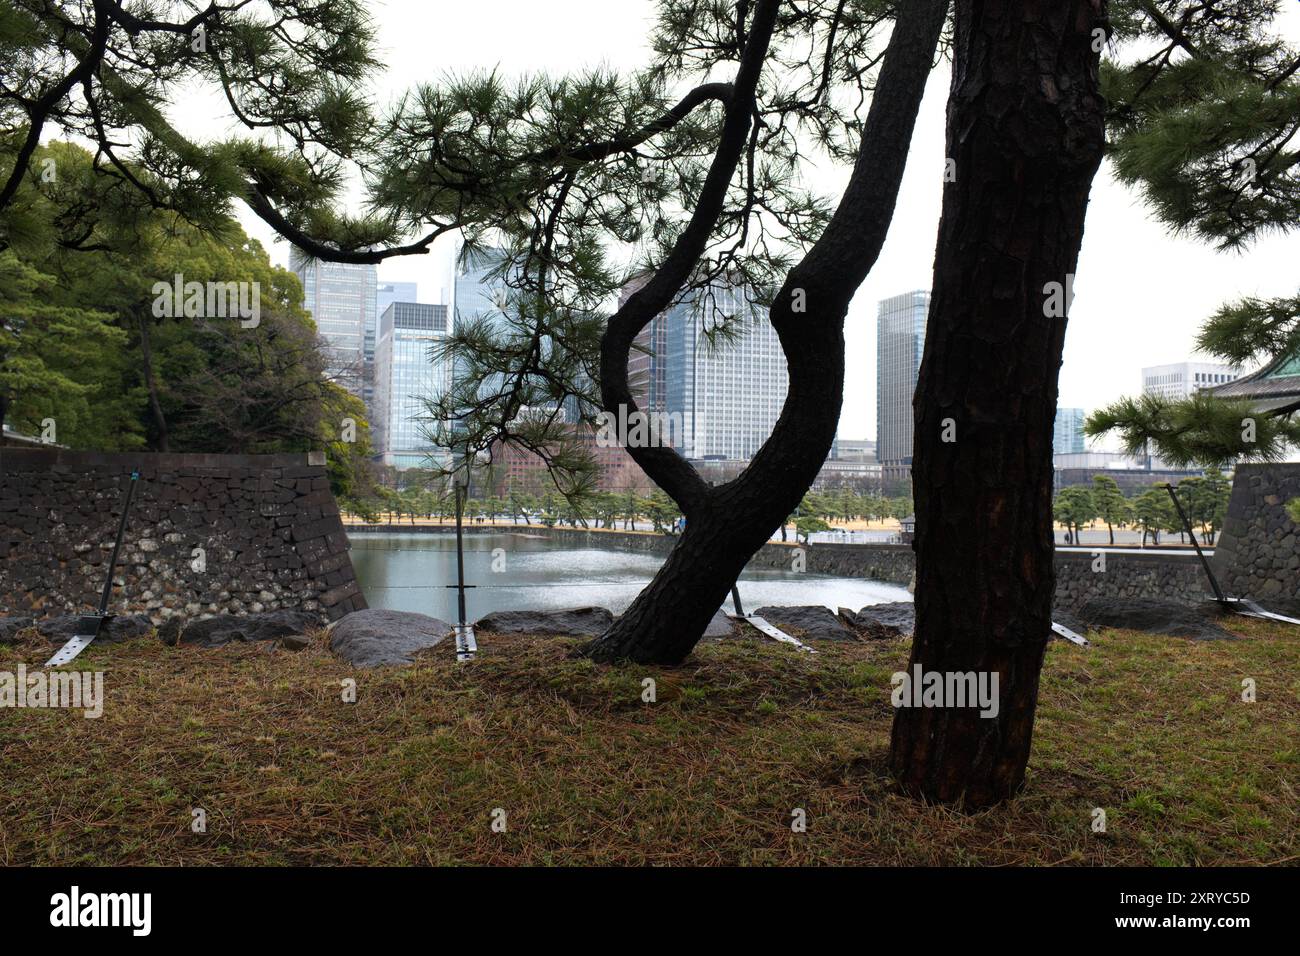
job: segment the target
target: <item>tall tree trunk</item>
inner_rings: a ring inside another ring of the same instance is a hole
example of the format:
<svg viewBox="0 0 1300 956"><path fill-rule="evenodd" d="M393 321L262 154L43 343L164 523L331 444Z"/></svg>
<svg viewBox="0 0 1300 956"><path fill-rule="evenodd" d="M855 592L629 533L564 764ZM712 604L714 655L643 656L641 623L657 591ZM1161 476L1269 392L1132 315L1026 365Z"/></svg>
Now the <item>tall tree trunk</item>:
<svg viewBox="0 0 1300 956"><path fill-rule="evenodd" d="M153 364L149 323L149 317L142 311L138 317L143 371L148 392L150 412L157 432L156 450L165 453L169 451L169 431L167 422L161 406Z"/></svg>
<svg viewBox="0 0 1300 956"><path fill-rule="evenodd" d="M854 171L840 204L820 239L789 275L768 313L789 366L789 392L773 433L738 478L712 487L670 447L628 447L628 452L682 509L687 525L657 575L609 631L586 648L590 657L603 661L626 660L673 665L681 662L696 644L749 559L796 508L826 459L837 430L844 380L843 323L850 300L878 257L892 214L924 88L948 8L948 0L917 0L901 6L876 85ZM718 148L693 218L659 271L635 292L610 321L601 349L601 387L604 410L630 418L637 408L628 384L628 358L635 336L673 299L702 253L748 136L753 94L779 4L763 2L757 6Z"/></svg>
<svg viewBox="0 0 1300 956"><path fill-rule="evenodd" d="M1030 749L1040 669L1050 631L1053 594L1052 436L1065 328L1065 317L1050 317L1050 291L1068 291L1077 262L1090 186L1101 160L1104 142L1103 105L1098 79L1099 55L1107 28L1105 0L956 0L953 81L948 110L948 153L955 162L955 179L945 189L924 355L915 397L914 483L917 563L916 629L908 673L984 672L1000 679L997 716L981 717L979 707L899 707L894 721L890 767L904 789L930 800L982 807L1004 800L1022 787Z"/></svg>

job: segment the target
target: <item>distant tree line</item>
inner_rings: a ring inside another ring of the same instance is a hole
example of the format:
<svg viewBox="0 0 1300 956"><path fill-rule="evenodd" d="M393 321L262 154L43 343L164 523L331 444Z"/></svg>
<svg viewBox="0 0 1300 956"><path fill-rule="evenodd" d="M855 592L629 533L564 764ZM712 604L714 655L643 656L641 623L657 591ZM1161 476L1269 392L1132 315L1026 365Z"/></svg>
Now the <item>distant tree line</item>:
<svg viewBox="0 0 1300 956"><path fill-rule="evenodd" d="M1055 521L1065 526L1073 541L1078 542L1081 528L1098 521L1104 523L1110 533L1110 545L1115 543L1114 532L1116 528L1141 530L1143 547L1149 540L1158 546L1161 533L1176 533L1185 541L1185 527L1164 485L1156 485L1130 498L1125 496L1114 479L1104 475L1095 475L1092 487L1078 486L1063 488L1055 496L1053 510ZM1226 518L1231 486L1230 480L1215 468L1202 477L1186 477L1176 486L1176 493L1199 539L1204 543L1213 545Z"/></svg>
<svg viewBox="0 0 1300 956"><path fill-rule="evenodd" d="M561 494L557 491L539 493L513 489L498 495L472 495L465 500L464 513L466 522L502 520L515 523L631 530L636 520L647 519L657 533L671 533L678 530L682 513L670 497L658 488L648 492L631 489L619 491L597 491L578 496ZM347 503L350 512L370 523L414 524L417 518L448 520L455 516L455 494L449 483L418 474L403 487L376 486L369 494ZM911 498L881 498L844 489L830 492L809 492L787 523L795 525L797 535L806 541L808 534L828 529L831 522L901 518L913 512ZM787 540L787 528L782 526L782 540Z"/></svg>

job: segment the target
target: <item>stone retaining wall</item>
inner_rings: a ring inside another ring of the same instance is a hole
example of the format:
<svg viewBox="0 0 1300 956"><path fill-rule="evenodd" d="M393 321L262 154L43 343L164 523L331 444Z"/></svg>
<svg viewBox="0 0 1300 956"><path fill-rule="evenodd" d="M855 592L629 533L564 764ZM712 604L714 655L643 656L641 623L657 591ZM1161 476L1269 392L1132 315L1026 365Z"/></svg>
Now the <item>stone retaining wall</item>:
<svg viewBox="0 0 1300 956"><path fill-rule="evenodd" d="M1161 598L1197 604L1213 596L1207 575L1196 554L1088 552L1056 551L1055 562L1057 580L1054 607L1074 611L1093 598ZM1104 565L1099 561L1098 554L1104 554Z"/></svg>
<svg viewBox="0 0 1300 956"><path fill-rule="evenodd" d="M1237 468L1224 529L1217 543L1213 566L1226 595L1291 606L1300 601L1300 530L1285 511L1286 502L1300 497L1300 463L1242 465Z"/></svg>
<svg viewBox="0 0 1300 956"><path fill-rule="evenodd" d="M355 579L338 510L329 488L323 456L273 455L106 454L5 448L0 451L0 614L22 612L42 617L97 608L131 470L140 471L117 569L109 611L147 613L156 624L175 616L258 612L286 608L312 611L330 620L367 606Z"/></svg>

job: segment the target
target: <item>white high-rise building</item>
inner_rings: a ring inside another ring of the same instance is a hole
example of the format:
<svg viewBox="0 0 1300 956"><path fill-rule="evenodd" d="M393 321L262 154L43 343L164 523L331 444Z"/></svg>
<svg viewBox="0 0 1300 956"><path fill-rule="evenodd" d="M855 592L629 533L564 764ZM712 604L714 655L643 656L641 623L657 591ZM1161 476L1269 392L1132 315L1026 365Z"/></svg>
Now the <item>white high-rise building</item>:
<svg viewBox="0 0 1300 956"><path fill-rule="evenodd" d="M1173 364L1142 368L1142 393L1159 396L1169 400L1183 400L1202 390L1212 388L1234 381L1240 376L1239 370L1226 364L1187 361Z"/></svg>
<svg viewBox="0 0 1300 956"><path fill-rule="evenodd" d="M1055 455L1079 455L1085 453L1086 437L1084 432L1085 412L1083 408L1068 408L1058 407L1054 424L1053 449Z"/></svg>

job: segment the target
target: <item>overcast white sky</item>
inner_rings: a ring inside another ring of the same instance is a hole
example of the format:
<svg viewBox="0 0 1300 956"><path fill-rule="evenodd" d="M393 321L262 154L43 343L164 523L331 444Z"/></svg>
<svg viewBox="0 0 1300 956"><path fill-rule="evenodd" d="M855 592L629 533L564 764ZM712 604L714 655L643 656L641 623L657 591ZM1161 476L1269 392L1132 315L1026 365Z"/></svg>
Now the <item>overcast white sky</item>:
<svg viewBox="0 0 1300 956"><path fill-rule="evenodd" d="M1222 302L1242 296L1293 294L1300 285L1300 233L1262 240L1243 254L1222 254L1191 238L1175 238L1145 213L1140 197L1115 182L1105 166L1093 188L1061 375L1060 404L1089 409L1139 390L1141 367L1190 359L1197 327ZM376 0L370 5L379 29L379 56L387 65L373 92L383 106L417 83L434 79L442 72L497 67L507 75L545 70L556 72L602 63L630 70L649 61L646 39L653 5L647 0L456 0ZM946 68L933 75L923 107L895 217L879 262L854 299L846 327L849 373L840 431L843 438L875 438L875 304L884 297L930 286L941 195L944 154L944 107L949 78ZM390 260L380 266L380 280L418 281L422 301L444 302L450 274L450 250L443 249L428 257ZM249 213L241 217L246 229L265 243L277 263L287 265L287 245ZM1300 4L1293 4L1286 17L1284 33L1300 41ZM836 197L845 174L836 173L816 182L817 187ZM218 132L211 120L181 122L191 132ZM217 115L217 111L185 109L189 117Z"/></svg>

